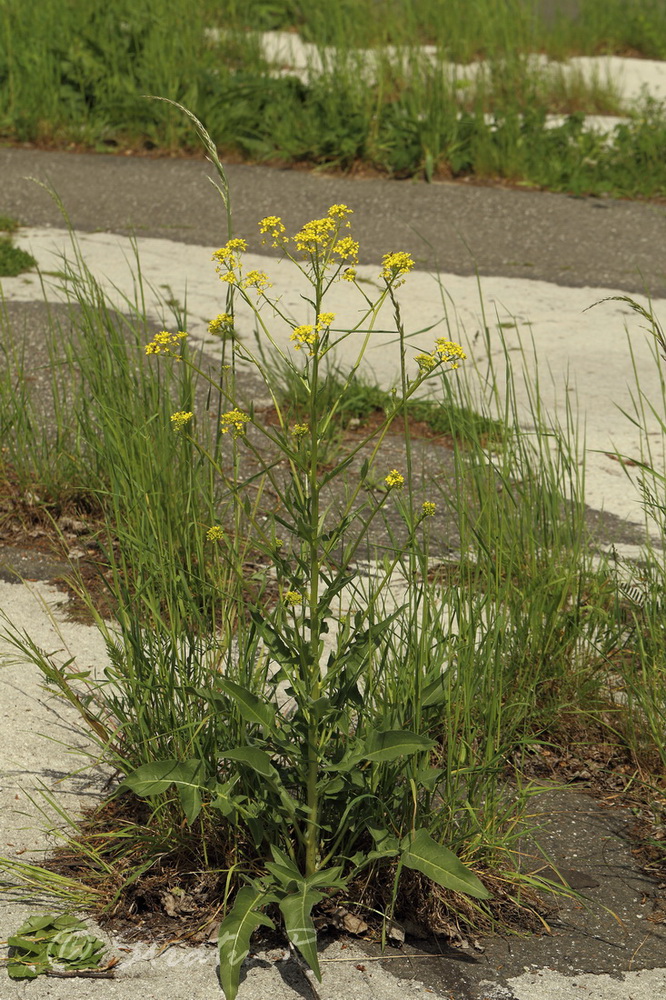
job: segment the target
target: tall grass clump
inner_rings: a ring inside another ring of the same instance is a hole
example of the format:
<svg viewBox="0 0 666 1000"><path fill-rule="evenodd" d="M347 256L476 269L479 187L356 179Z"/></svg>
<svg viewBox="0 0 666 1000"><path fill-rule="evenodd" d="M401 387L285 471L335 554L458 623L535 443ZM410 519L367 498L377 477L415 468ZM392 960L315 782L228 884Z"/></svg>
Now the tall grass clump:
<svg viewBox="0 0 666 1000"><path fill-rule="evenodd" d="M661 398L653 399L643 388L631 339L627 339L636 386L632 396L632 406L623 414L640 431L640 448L637 454L620 456L627 478L640 490L645 514L646 534L640 560L622 589L625 623L631 628L627 654L616 666L615 698L628 709L623 720L626 737L637 761L647 761L659 775L666 764L666 633L664 616L666 587L666 431L666 334L651 305L646 308L627 296L620 298L644 321L644 328L651 340L652 356L659 375Z"/></svg>
<svg viewBox="0 0 666 1000"><path fill-rule="evenodd" d="M209 523L217 500L215 479L203 462L173 434L172 412L191 410L197 387L187 364L156 373L141 349L152 330L143 307L140 267L135 301L125 300L123 313L113 306L87 267L73 235L71 256L61 259L60 281L68 303L50 313L44 365L50 374L39 393L30 390L36 374L5 314L2 323L2 350L7 362L0 376L0 423L4 443L0 466L5 484L28 514L54 529L64 515L90 518L93 545L101 551L104 586L112 583L113 605L118 611L131 604L142 620L194 621L199 614L210 623L224 575L221 567L208 562L200 525ZM213 451L219 446L220 433L210 432L211 421L202 420L202 438Z"/></svg>

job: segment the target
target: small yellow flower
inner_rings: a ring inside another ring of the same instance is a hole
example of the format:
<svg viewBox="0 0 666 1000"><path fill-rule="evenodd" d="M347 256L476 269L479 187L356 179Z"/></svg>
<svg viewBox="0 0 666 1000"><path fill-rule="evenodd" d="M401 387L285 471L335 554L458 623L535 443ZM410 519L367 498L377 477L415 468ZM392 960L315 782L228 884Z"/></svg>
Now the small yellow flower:
<svg viewBox="0 0 666 1000"><path fill-rule="evenodd" d="M222 539L224 535L223 529L220 526L216 525L209 528L206 534L207 540L212 541L218 541Z"/></svg>
<svg viewBox="0 0 666 1000"><path fill-rule="evenodd" d="M284 603L291 607L294 607L302 604L303 599L301 594L295 591L290 590L285 593L283 597Z"/></svg>
<svg viewBox="0 0 666 1000"><path fill-rule="evenodd" d="M383 256L381 277L395 288L404 283L402 276L410 272L414 267L414 262L410 254L402 251L387 254Z"/></svg>
<svg viewBox="0 0 666 1000"><path fill-rule="evenodd" d="M145 355L159 354L163 353L179 359L182 356L173 349L180 346L180 341L187 337L187 333L180 331L174 335L166 331L162 331L154 335L150 343L145 346Z"/></svg>
<svg viewBox="0 0 666 1000"><path fill-rule="evenodd" d="M434 516L436 509L436 504L430 501L424 501L422 505L422 511L425 516Z"/></svg>
<svg viewBox="0 0 666 1000"><path fill-rule="evenodd" d="M385 483L390 489L395 488L399 489L403 487L405 482L404 476L397 470L393 468L385 478Z"/></svg>
<svg viewBox="0 0 666 1000"><path fill-rule="evenodd" d="M220 420L222 433L228 433L230 430L234 438L242 436L245 431L245 425L251 420L248 415L237 409L234 409L221 415Z"/></svg>
<svg viewBox="0 0 666 1000"><path fill-rule="evenodd" d="M232 335L234 331L233 326L233 316L227 313L218 314L218 315L208 323L208 331L210 334L217 335L222 337Z"/></svg>
<svg viewBox="0 0 666 1000"><path fill-rule="evenodd" d="M284 546L284 542L281 538L276 538L274 542L275 548L278 549L282 548Z"/></svg>
<svg viewBox="0 0 666 1000"><path fill-rule="evenodd" d="M174 413L169 417L176 431L180 431L193 417L193 412L179 411Z"/></svg>
<svg viewBox="0 0 666 1000"><path fill-rule="evenodd" d="M352 282L356 281L357 272L354 267L349 267L344 270L341 276L341 280Z"/></svg>
<svg viewBox="0 0 666 1000"><path fill-rule="evenodd" d="M444 338L438 338L435 343L435 353L438 354L441 360L449 364L452 369L458 369L460 360L466 360L467 356L459 344Z"/></svg>
<svg viewBox="0 0 666 1000"><path fill-rule="evenodd" d="M305 436L309 433L309 426L306 424L295 424L292 429L292 435L298 440Z"/></svg>
<svg viewBox="0 0 666 1000"><path fill-rule="evenodd" d="M294 342L295 350L299 350L304 346L311 347L310 354L314 354L314 350L317 340L317 334L313 325L309 324L304 324L295 328L290 336L290 340Z"/></svg>

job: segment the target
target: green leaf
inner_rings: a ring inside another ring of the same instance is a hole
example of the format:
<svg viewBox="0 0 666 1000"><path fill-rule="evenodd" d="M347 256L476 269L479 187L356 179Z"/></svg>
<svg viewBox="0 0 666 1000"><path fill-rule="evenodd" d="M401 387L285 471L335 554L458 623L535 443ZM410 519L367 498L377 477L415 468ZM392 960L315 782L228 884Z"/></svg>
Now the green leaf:
<svg viewBox="0 0 666 1000"><path fill-rule="evenodd" d="M256 611L252 611L251 615L254 626L266 645L269 651L279 664L296 664L298 661L298 652L289 647L280 634Z"/></svg>
<svg viewBox="0 0 666 1000"><path fill-rule="evenodd" d="M222 678L218 682L219 686L233 699L243 719L250 723L259 725L272 733L275 729L276 706L260 698L242 686L230 680Z"/></svg>
<svg viewBox="0 0 666 1000"><path fill-rule="evenodd" d="M30 917L15 934L9 937L8 943L12 951L8 964L8 973L12 979L31 979L48 971L54 961L69 970L80 970L94 968L98 966L106 946L102 941L86 931L85 923L69 914L64 914L57 917L50 914Z"/></svg>
<svg viewBox="0 0 666 1000"><path fill-rule="evenodd" d="M186 761L170 760L158 761L143 765L126 777L119 787L119 790L129 789L141 798L148 798L166 792L172 785L176 785L181 803L190 826L199 814L202 804L200 789L205 784L205 772L204 763L196 758Z"/></svg>
<svg viewBox="0 0 666 1000"><path fill-rule="evenodd" d="M279 903L279 907L283 915L286 929L289 939L300 952L320 982L322 978L317 955L317 933L311 918L311 911L314 905L325 897L319 892L302 884L297 891L282 898Z"/></svg>
<svg viewBox="0 0 666 1000"><path fill-rule="evenodd" d="M393 760L404 755L409 755L431 749L435 745L433 741L424 736L403 730L390 730L371 733L366 742L366 748L362 758L376 763Z"/></svg>
<svg viewBox="0 0 666 1000"><path fill-rule="evenodd" d="M474 874L467 869L453 852L436 842L425 829L421 829L403 839L402 846L402 861L405 866L419 871L435 882L443 887L481 899L491 898L491 894Z"/></svg>
<svg viewBox="0 0 666 1000"><path fill-rule="evenodd" d="M339 651L337 659L344 658L345 664L349 667L363 662L372 648L378 647L382 637L392 623L404 609L400 608L385 619L369 626L362 632L358 631L361 623L357 614L356 628L352 635L348 644Z"/></svg>
<svg viewBox="0 0 666 1000"><path fill-rule="evenodd" d="M231 794L239 780L239 776L238 774L225 783L216 783L212 790L215 797L210 803L211 807L219 810L223 816L227 817L231 816L242 803L246 797L236 797Z"/></svg>
<svg viewBox="0 0 666 1000"><path fill-rule="evenodd" d="M259 748L253 747L239 747L227 751L220 756L224 758L244 763L253 768L256 772L265 777L274 777L276 772L267 753Z"/></svg>
<svg viewBox="0 0 666 1000"><path fill-rule="evenodd" d="M248 953L252 934L259 925L274 929L274 922L261 911L260 907L275 901L275 897L262 889L246 886L238 892L232 909L220 926L218 938L219 958L219 978L226 1000L235 1000L238 990L242 963Z"/></svg>
<svg viewBox="0 0 666 1000"><path fill-rule="evenodd" d="M317 886L329 888L343 888L346 886L348 879L340 877L342 870L342 866L337 866L327 869L320 869L305 879L305 884L310 888Z"/></svg>
<svg viewBox="0 0 666 1000"><path fill-rule="evenodd" d="M444 769L431 766L428 762L418 769L415 776L417 785L424 788L431 793L434 792L437 786L445 773Z"/></svg>
<svg viewBox="0 0 666 1000"><path fill-rule="evenodd" d="M45 972L49 965L37 966L38 965L25 964L18 962L10 961L7 966L8 975L12 980L25 979L34 979L41 973Z"/></svg>
<svg viewBox="0 0 666 1000"><path fill-rule="evenodd" d="M443 676L437 678L433 681L425 686L422 692L421 699L421 703L422 707L433 707L441 704L445 702L449 693L448 688L445 684L445 679Z"/></svg>

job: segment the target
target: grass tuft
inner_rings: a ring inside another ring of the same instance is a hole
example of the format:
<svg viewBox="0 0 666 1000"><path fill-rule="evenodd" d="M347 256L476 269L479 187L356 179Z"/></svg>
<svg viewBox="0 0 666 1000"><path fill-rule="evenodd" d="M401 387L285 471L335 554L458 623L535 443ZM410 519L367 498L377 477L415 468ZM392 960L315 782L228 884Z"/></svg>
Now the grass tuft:
<svg viewBox="0 0 666 1000"><path fill-rule="evenodd" d="M34 269L37 265L35 259L27 252L19 248L14 246L10 238L4 238L0 237L0 277L14 277L26 271Z"/></svg>

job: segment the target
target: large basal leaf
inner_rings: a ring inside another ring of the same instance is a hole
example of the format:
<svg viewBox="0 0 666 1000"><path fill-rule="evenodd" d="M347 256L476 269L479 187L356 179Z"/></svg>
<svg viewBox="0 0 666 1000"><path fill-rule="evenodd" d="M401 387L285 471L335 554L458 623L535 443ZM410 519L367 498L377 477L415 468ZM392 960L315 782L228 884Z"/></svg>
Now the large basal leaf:
<svg viewBox="0 0 666 1000"><path fill-rule="evenodd" d="M402 863L406 866L421 872L433 881L445 888L481 899L490 899L491 894L474 874L466 868L454 853L436 842L424 828L403 839Z"/></svg>
<svg viewBox="0 0 666 1000"><path fill-rule="evenodd" d="M258 926L265 926L273 930L274 922L262 912L260 907L276 900L264 890L248 886L243 888L238 892L232 909L220 926L218 938L219 958L219 978L226 1000L235 1000L238 990L242 963L249 951L251 936Z"/></svg>
<svg viewBox="0 0 666 1000"><path fill-rule="evenodd" d="M181 761L169 759L170 760L157 761L143 765L127 775L119 787L119 791L128 788L141 798L145 798L164 793L171 785L180 772Z"/></svg>
<svg viewBox="0 0 666 1000"><path fill-rule="evenodd" d="M311 916L312 907L324 898L322 894L316 890L303 885L297 891L283 897L279 902L279 906L284 918L286 930L290 941L299 951L320 982L321 974L317 953L317 934Z"/></svg>
<svg viewBox="0 0 666 1000"><path fill-rule="evenodd" d="M373 762L379 762L390 761L404 755L409 755L431 749L435 745L433 741L421 735L402 730L370 733L366 741L366 749L363 755L363 759Z"/></svg>
<svg viewBox="0 0 666 1000"><path fill-rule="evenodd" d="M176 786L182 806L190 826L200 813L202 803L200 789L205 784L205 770L203 762L197 759L184 761L172 760L158 761L143 765L127 776L121 784L119 790L129 789L143 799L166 792L172 785Z"/></svg>
<svg viewBox="0 0 666 1000"><path fill-rule="evenodd" d="M234 701L243 719L248 722L259 725L272 733L275 729L276 707L268 703L237 683L224 678L217 681L219 685Z"/></svg>

